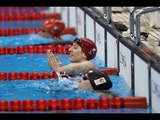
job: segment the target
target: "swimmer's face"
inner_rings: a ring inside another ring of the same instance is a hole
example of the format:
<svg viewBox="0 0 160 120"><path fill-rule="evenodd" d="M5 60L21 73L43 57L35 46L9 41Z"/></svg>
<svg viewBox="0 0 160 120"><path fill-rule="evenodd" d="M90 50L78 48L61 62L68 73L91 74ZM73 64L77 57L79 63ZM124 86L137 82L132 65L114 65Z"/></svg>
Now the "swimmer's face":
<svg viewBox="0 0 160 120"><path fill-rule="evenodd" d="M89 80L80 80L79 84L78 89L83 90L93 90L93 88Z"/></svg>
<svg viewBox="0 0 160 120"><path fill-rule="evenodd" d="M85 54L83 53L82 49L77 43L73 43L73 46L69 49L70 55L70 62L81 62L85 60L86 60Z"/></svg>
<svg viewBox="0 0 160 120"><path fill-rule="evenodd" d="M52 38L52 35L45 30L43 28L39 33L39 35L43 37L44 38Z"/></svg>

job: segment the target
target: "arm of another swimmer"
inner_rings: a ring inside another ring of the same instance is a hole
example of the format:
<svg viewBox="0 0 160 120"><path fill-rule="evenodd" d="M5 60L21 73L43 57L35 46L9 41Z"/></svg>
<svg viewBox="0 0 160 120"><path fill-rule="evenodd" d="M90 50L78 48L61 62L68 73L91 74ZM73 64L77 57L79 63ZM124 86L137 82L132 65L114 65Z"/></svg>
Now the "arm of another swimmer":
<svg viewBox="0 0 160 120"><path fill-rule="evenodd" d="M86 62L76 63L72 63L68 65L58 68L58 71L63 72L65 71L66 73L71 74L78 74L82 73L82 74L90 70L95 69L96 69L94 65L91 61L84 61Z"/></svg>

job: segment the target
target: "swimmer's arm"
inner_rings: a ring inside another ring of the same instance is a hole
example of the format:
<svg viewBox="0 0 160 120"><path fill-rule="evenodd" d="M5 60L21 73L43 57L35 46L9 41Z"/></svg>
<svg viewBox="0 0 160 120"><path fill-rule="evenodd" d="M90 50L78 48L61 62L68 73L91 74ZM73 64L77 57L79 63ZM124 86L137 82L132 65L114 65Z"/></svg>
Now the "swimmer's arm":
<svg viewBox="0 0 160 120"><path fill-rule="evenodd" d="M69 73L67 74L78 74L82 73L82 74L90 70L95 69L96 69L94 65L91 61L84 61L86 62L76 63L72 63L68 65L58 68L57 71Z"/></svg>

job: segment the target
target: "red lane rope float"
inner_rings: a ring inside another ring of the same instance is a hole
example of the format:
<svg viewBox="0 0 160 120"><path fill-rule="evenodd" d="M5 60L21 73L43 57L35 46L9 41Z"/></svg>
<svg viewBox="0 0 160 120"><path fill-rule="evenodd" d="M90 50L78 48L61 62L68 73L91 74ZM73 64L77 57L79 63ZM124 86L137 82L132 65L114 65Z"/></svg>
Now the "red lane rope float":
<svg viewBox="0 0 160 120"><path fill-rule="evenodd" d="M135 109L133 108L140 109L147 109L147 102L146 97L123 97L125 98L118 97L114 97L112 98L101 98L97 100L93 98L85 99L79 98L71 99L65 98L60 100L58 99L51 99L47 100L43 99L33 100L28 99L24 100L13 100L9 101L5 100L0 100L0 111L45 111L64 110L81 110L100 109L104 109L102 110L109 109L113 109L126 108Z"/></svg>
<svg viewBox="0 0 160 120"><path fill-rule="evenodd" d="M22 103L22 107L23 111L33 111L34 109L34 100L23 100Z"/></svg>
<svg viewBox="0 0 160 120"><path fill-rule="evenodd" d="M35 27L37 28L10 28L6 29L4 28L0 28L0 36L12 36L25 34L36 33L40 32L41 28L39 27Z"/></svg>
<svg viewBox="0 0 160 120"><path fill-rule="evenodd" d="M9 109L9 105L8 101L4 100L0 100L0 111L8 111Z"/></svg>
<svg viewBox="0 0 160 120"><path fill-rule="evenodd" d="M83 110L85 107L85 100L81 98L77 98L73 100L73 109L76 110Z"/></svg>
<svg viewBox="0 0 160 120"><path fill-rule="evenodd" d="M45 45L35 45L23 46L19 46L15 47L11 46L6 48L2 46L0 46L0 55L11 54L17 54L32 53L36 53L36 54L40 53L41 54L46 53L47 48L48 49L52 51L53 53L62 54L69 54L69 50L72 46L71 44L65 45L59 45L47 44Z"/></svg>
<svg viewBox="0 0 160 120"><path fill-rule="evenodd" d="M145 97L135 97L133 98L127 97L125 98L124 99L124 107L127 108L146 108L147 107L147 103L146 105L147 101Z"/></svg>
<svg viewBox="0 0 160 120"><path fill-rule="evenodd" d="M20 28L10 28L4 29L6 28L0 28L0 36L13 36L17 35L28 34L35 33L36 34L40 32L41 30L41 28L40 27L32 28L26 27L28 28L24 28L18 27ZM75 35L77 34L75 28L73 27L67 27L65 28L64 28L60 35L64 35L68 34Z"/></svg>
<svg viewBox="0 0 160 120"><path fill-rule="evenodd" d="M10 28L6 29L2 28L0 30L0 36L12 36L16 35L29 34L33 32L37 32L38 31L33 29L35 28ZM39 30L40 32L40 27ZM37 29L37 28L36 27L36 29Z"/></svg>
<svg viewBox="0 0 160 120"><path fill-rule="evenodd" d="M51 99L47 101L48 105L48 110L60 110L59 101L60 100L55 99Z"/></svg>
<svg viewBox="0 0 160 120"><path fill-rule="evenodd" d="M45 71L40 73L38 72L30 72L32 73L26 72L19 72L21 73L15 72L7 72L9 73L4 72L0 72L0 80L37 80L46 79L50 79L52 78L57 79L58 77L58 75L54 72L50 73L52 72L49 72ZM104 68L109 72L104 72L108 75L115 75L114 73L116 73L114 72L118 70L115 68ZM62 72L60 73L62 77L68 77L66 78L71 77L75 77L75 75L71 75L70 73L70 75L66 75ZM113 74L110 72L110 70L113 71L112 69L116 70L113 72Z"/></svg>
<svg viewBox="0 0 160 120"><path fill-rule="evenodd" d="M9 21L14 21L18 20L16 21L21 20L44 20L53 18L54 19L59 19L60 21L61 17L61 14L59 13L44 13L42 12L38 13L34 12L30 13L20 13L16 12L18 13L0 13L0 21L4 21L8 20Z"/></svg>
<svg viewBox="0 0 160 120"><path fill-rule="evenodd" d="M109 109L110 107L110 99L108 98L102 98L98 100L98 104L100 109Z"/></svg>
<svg viewBox="0 0 160 120"><path fill-rule="evenodd" d="M10 106L9 107L10 111L21 111L22 110L21 101L22 100L12 100L14 101L10 101Z"/></svg>
<svg viewBox="0 0 160 120"><path fill-rule="evenodd" d="M101 68L100 70L109 75L118 75L119 73L118 69L116 68L107 68L107 69L105 68Z"/></svg>
<svg viewBox="0 0 160 120"><path fill-rule="evenodd" d="M4 72L0 72L0 80L32 80L47 79L53 78L57 79L58 77L56 73L54 71L53 73L49 72L41 72L43 73L33 72L30 73L26 72L19 72L21 73L14 72L10 72L8 73Z"/></svg>

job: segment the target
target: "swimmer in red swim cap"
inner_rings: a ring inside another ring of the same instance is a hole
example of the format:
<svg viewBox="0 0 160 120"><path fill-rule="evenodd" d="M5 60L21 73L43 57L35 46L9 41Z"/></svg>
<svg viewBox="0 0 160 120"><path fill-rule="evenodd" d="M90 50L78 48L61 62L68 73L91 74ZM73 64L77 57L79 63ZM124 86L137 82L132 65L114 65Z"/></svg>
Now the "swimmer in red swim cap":
<svg viewBox="0 0 160 120"><path fill-rule="evenodd" d="M76 34L75 29L74 27L69 27L65 28L65 25L63 21L55 19L49 19L51 20L47 20L42 26L42 28L40 32L39 33L42 37L47 38L52 38L59 42L63 41L60 39L59 38L60 36L66 34L70 34L74 35Z"/></svg>
<svg viewBox="0 0 160 120"><path fill-rule="evenodd" d="M71 63L67 65L63 66L62 67L61 63L58 58L54 56L52 52L47 51L47 57L48 63L51 69L51 70L55 71L64 72L68 74L82 74L90 70L96 69L94 64L89 60L93 59L96 55L97 51L97 48L95 44L92 40L85 38L76 38L72 46L69 50L70 54L70 58L69 58Z"/></svg>

